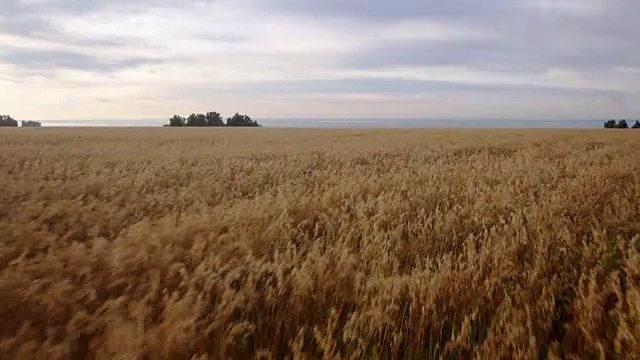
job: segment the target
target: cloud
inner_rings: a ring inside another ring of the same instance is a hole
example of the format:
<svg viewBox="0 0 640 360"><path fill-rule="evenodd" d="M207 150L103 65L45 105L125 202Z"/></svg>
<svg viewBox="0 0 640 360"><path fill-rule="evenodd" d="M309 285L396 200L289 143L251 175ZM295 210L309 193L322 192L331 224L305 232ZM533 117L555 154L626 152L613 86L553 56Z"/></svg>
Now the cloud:
<svg viewBox="0 0 640 360"><path fill-rule="evenodd" d="M44 71L44 69L69 69L85 71L104 72L111 72L129 68L134 68L138 66L155 62L154 59L129 57L113 60L101 59L73 51L29 49L14 47L4 47L0 53L0 61L20 69L31 71Z"/></svg>
<svg viewBox="0 0 640 360"><path fill-rule="evenodd" d="M406 95L443 94L461 92L485 92L511 94L522 92L530 94L539 93L574 96L597 95L614 96L623 92L615 89L574 88L549 84L497 83L479 82L426 80L388 77L368 78L357 79L352 78L340 79L324 79L293 81L276 81L248 82L240 84L225 84L214 90L239 93L247 93L255 95L264 94L330 94L334 93L347 94L361 94L396 95L400 96ZM202 89L198 91L207 91Z"/></svg>
<svg viewBox="0 0 640 360"><path fill-rule="evenodd" d="M222 112L249 109L258 117L330 115L365 117L396 112L419 118L454 111L450 117L479 114L520 117L556 117L633 116L640 111L640 104L632 99L640 95L640 40L636 39L640 29L640 3L633 0L451 0L314 0L139 0L4 0L0 18L0 106L28 117L106 117L166 117L168 112L188 112L207 103ZM70 96L83 99L81 104L71 108L63 104ZM30 104L14 100L20 95L29 94ZM346 112L344 106L347 101L361 104Z"/></svg>
<svg viewBox="0 0 640 360"><path fill-rule="evenodd" d="M373 0L328 0L309 2L302 0L275 0L268 5L263 2L256 1L254 5L258 6L263 5L264 9L275 8L281 11L290 12L303 15L313 14L330 18L343 18L349 20L360 20L377 23L408 19L425 18L437 19L470 18L488 17L505 10L509 1L505 0L478 1L470 0L452 0L448 1L430 0L407 0L397 1Z"/></svg>

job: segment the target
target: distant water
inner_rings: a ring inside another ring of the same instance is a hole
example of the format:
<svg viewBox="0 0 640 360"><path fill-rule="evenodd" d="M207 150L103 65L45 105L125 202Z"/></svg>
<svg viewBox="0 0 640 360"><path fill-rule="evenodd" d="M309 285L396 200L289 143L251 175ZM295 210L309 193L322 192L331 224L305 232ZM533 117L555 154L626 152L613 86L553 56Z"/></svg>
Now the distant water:
<svg viewBox="0 0 640 360"><path fill-rule="evenodd" d="M265 127L284 128L474 128L478 129L483 128L533 128L544 129L563 128L567 129L576 128L588 129L593 128L602 128L604 120L480 120L453 120L419 119L350 120L302 119L255 119ZM161 120L156 119L146 120L41 120L43 126L48 127L160 127L169 121L165 119Z"/></svg>

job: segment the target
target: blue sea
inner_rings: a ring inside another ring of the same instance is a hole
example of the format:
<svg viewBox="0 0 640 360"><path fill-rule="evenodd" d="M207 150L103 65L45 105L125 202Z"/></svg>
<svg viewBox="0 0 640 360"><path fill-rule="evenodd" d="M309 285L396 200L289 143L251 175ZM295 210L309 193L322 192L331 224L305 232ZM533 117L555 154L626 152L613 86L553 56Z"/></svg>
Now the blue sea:
<svg viewBox="0 0 640 360"><path fill-rule="evenodd" d="M576 128L589 129L602 128L605 120L481 120L411 119L341 119L255 119L264 127L275 128L399 128L467 128L471 129L494 128L515 128L524 129L528 128L547 129L561 128L568 129ZM168 123L168 119L144 119L136 120L131 119L127 120L40 120L43 127L159 127Z"/></svg>

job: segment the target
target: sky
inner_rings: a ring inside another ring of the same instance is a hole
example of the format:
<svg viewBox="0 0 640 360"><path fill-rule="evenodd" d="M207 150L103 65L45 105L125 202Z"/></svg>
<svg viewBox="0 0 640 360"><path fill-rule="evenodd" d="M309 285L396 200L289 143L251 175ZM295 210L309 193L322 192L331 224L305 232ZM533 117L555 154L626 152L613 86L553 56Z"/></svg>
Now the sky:
<svg viewBox="0 0 640 360"><path fill-rule="evenodd" d="M354 118L561 119L640 118L640 0L191 0L0 0L0 113L9 113L18 119L154 119L195 112L217 111L226 116L239 111L257 118Z"/></svg>

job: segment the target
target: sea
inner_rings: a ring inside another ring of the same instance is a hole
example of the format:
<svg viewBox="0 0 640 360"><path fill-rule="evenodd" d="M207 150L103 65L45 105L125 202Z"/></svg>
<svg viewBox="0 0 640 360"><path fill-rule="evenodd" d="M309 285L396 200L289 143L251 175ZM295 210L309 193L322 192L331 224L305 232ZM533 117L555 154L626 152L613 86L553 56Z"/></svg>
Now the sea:
<svg viewBox="0 0 640 360"><path fill-rule="evenodd" d="M447 128L490 129L494 128L539 129L590 129L603 128L604 120L517 120L497 119L489 120L472 119L466 120L434 119L256 119L263 127L274 128L342 128L346 129L353 128L428 128ZM43 127L160 127L168 123L168 119L130 119L126 120L108 119L101 120L36 120L41 122Z"/></svg>

